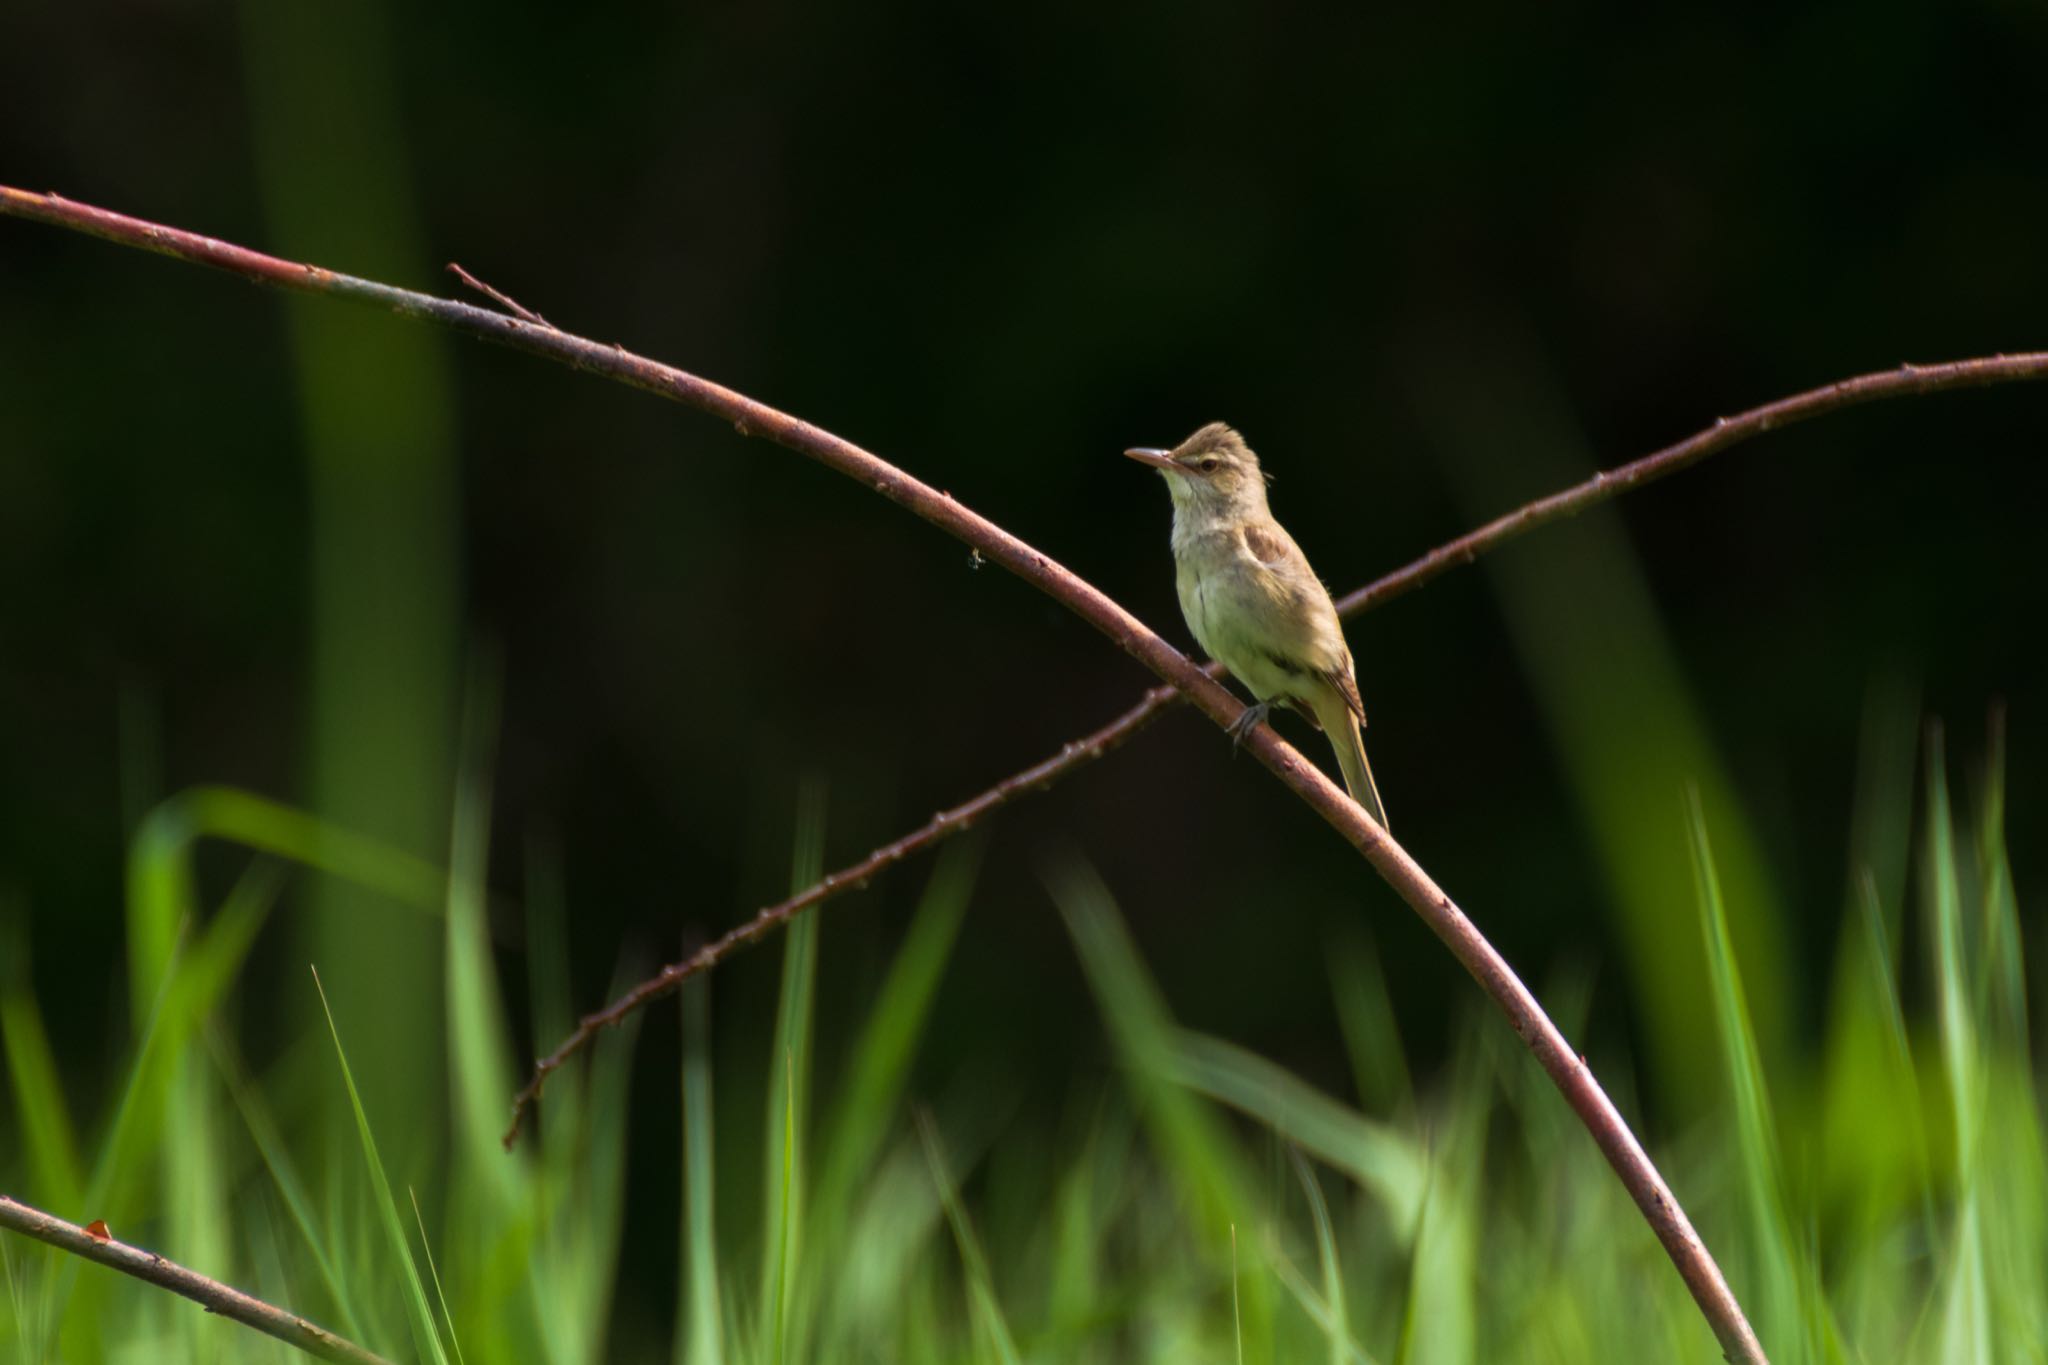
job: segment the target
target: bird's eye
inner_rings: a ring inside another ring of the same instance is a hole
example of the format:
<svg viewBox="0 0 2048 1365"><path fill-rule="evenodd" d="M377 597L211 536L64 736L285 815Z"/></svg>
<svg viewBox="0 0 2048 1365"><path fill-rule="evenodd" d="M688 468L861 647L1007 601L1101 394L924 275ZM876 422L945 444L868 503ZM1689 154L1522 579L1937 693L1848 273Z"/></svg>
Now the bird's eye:
<svg viewBox="0 0 2048 1365"><path fill-rule="evenodd" d="M1198 464L1198 468L1205 473L1213 473L1219 466L1219 460L1213 456L1202 459Z"/></svg>

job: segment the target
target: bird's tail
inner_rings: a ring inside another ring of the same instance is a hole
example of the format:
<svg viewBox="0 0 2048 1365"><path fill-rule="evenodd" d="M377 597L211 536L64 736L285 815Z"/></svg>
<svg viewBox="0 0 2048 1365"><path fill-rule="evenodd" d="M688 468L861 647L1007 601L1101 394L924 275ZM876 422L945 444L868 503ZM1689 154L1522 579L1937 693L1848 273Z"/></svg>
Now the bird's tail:
<svg viewBox="0 0 2048 1365"><path fill-rule="evenodd" d="M1384 831L1390 829L1365 750L1358 718L1332 691L1326 703L1316 708L1316 716L1331 742L1349 794Z"/></svg>

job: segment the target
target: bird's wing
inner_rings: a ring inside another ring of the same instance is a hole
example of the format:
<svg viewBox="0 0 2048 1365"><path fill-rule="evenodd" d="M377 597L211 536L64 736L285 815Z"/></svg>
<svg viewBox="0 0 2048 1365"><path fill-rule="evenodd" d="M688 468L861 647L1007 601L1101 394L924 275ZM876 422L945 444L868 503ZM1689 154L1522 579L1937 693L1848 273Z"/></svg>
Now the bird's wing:
<svg viewBox="0 0 2048 1365"><path fill-rule="evenodd" d="M1323 675L1342 698L1347 708L1357 719L1362 727L1365 723L1365 713L1357 686L1347 657L1345 669L1325 671Z"/></svg>
<svg viewBox="0 0 2048 1365"><path fill-rule="evenodd" d="M1247 550L1259 563L1271 567L1277 567L1290 560L1296 561L1302 569L1307 569L1305 557L1289 536L1277 525L1265 526L1254 523L1241 527L1242 539Z"/></svg>
<svg viewBox="0 0 2048 1365"><path fill-rule="evenodd" d="M1313 674L1325 677L1362 724L1365 716L1355 680L1351 658L1332 599L1295 542L1278 523L1250 523L1239 528L1245 551L1268 572L1260 576L1277 609L1266 621L1278 630L1270 652L1283 667L1299 674Z"/></svg>

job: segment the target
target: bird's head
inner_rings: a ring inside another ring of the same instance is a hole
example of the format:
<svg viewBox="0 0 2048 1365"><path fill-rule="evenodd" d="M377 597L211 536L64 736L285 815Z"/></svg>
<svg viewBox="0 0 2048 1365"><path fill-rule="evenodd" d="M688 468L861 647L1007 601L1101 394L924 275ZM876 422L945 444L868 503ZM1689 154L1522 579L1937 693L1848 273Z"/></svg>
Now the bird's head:
<svg viewBox="0 0 2048 1365"><path fill-rule="evenodd" d="M1126 456L1155 468L1165 477L1177 507L1209 511L1266 512L1265 478L1254 453L1235 430L1219 421L1205 425L1173 449L1135 448L1125 451Z"/></svg>

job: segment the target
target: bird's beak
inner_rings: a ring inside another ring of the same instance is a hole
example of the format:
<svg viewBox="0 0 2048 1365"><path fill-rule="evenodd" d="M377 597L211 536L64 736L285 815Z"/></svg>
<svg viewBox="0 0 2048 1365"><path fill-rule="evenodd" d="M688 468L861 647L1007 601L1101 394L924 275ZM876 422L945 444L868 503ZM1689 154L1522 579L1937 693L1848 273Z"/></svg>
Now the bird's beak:
<svg viewBox="0 0 2048 1365"><path fill-rule="evenodd" d="M1180 466L1173 460L1167 451L1155 448L1131 448L1123 452L1127 457L1161 470L1176 473L1181 472Z"/></svg>

